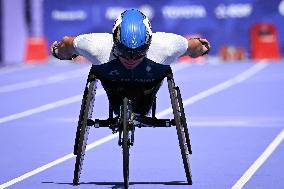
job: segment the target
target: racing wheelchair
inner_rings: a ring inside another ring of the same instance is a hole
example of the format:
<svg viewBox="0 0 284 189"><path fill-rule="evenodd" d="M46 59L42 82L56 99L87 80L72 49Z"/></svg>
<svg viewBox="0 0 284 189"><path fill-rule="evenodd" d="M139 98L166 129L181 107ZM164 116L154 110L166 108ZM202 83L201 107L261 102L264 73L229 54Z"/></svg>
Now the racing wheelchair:
<svg viewBox="0 0 284 189"><path fill-rule="evenodd" d="M79 117L73 153L76 155L76 159L73 182L73 185L79 185L79 181L83 163L87 142L90 127L94 126L97 128L102 127L106 127L112 130L113 133L118 133L118 145L122 147L123 157L123 166L124 188L129 188L129 148L134 145L134 138L135 128L148 127L168 127L175 126L176 128L185 173L188 185L192 185L192 178L189 160L189 154L192 154L191 146L180 90L175 84L171 67L168 65L155 64L155 69L159 71L155 78L151 80L136 80L131 82L119 80L120 81L114 80L115 77L108 79L102 65L93 65L90 70L84 92ZM160 119L156 118L156 94L165 78L167 81L173 113L174 119ZM92 119L93 108L98 80L99 80L107 94L109 102L109 114L107 119ZM149 111L151 114L149 117Z"/></svg>

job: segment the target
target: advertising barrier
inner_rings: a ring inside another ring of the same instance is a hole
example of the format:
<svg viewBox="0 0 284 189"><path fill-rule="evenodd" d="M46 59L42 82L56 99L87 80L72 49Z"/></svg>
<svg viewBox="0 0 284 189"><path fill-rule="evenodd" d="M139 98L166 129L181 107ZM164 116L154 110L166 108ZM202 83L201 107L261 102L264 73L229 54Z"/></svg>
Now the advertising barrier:
<svg viewBox="0 0 284 189"><path fill-rule="evenodd" d="M64 35L76 35L84 33L99 32L111 32L114 20L122 11L128 8L135 8L139 9L147 15L151 21L153 31L173 32L185 36L198 35L206 38L211 42L212 48L211 54L217 54L220 46L232 46L244 48L246 53L250 54L250 30L252 25L259 22L267 22L275 25L279 35L279 43L282 47L281 51L284 55L284 29L283 25L284 15L284 0L275 0L271 1L263 0L209 0L171 0L156 1L144 0L139 0L135 1L129 0L120 0L122 1L110 0L106 1L100 0L86 0L78 2L77 0L60 1L56 0L45 0L43 5L44 9L44 33L48 39L49 45L52 41L61 39Z"/></svg>
<svg viewBox="0 0 284 189"><path fill-rule="evenodd" d="M257 60L264 59L272 59L279 60L280 58L280 52L279 50L277 30L273 24L263 23L258 23L254 25L253 24L251 31L251 41L252 39L251 46L252 51L250 56L254 59L259 59Z"/></svg>

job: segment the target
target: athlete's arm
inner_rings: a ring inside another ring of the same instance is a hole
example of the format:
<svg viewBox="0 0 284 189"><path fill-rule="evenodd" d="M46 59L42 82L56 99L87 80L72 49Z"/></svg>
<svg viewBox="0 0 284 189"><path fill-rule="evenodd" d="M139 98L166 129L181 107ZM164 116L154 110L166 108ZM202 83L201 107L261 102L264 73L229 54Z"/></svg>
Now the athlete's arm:
<svg viewBox="0 0 284 189"><path fill-rule="evenodd" d="M79 55L78 54L75 49L73 45L73 40L74 42L75 37L71 36L64 36L61 41L57 42L58 41L53 42L53 44L51 46L51 52L53 56L59 59L64 60L69 60L74 58Z"/></svg>
<svg viewBox="0 0 284 189"><path fill-rule="evenodd" d="M186 54L193 58L195 58L204 55L208 53L211 47L209 41L208 43L207 39L201 38L189 38L188 41L188 48Z"/></svg>

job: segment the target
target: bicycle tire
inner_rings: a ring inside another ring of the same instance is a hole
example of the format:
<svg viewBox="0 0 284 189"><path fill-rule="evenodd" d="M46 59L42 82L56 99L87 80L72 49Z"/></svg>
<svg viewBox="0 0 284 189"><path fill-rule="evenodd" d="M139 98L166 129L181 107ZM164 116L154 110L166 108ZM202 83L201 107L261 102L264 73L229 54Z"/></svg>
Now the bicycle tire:
<svg viewBox="0 0 284 189"><path fill-rule="evenodd" d="M123 150L123 170L124 184L124 188L127 189L128 189L129 185L129 143L128 139L129 129L128 120L130 112L129 113L128 104L128 99L126 98L124 98L123 103L123 140L122 148Z"/></svg>
<svg viewBox="0 0 284 189"><path fill-rule="evenodd" d="M76 149L75 150L75 145L74 148L74 153L76 151L76 159L74 172L73 183L74 185L78 185L83 164L85 152L87 144L88 136L90 127L87 124L88 119L90 115L90 108L92 111L92 107L94 99L94 94L93 96L94 89L94 85L95 81L91 81L88 86L86 86L83 97L82 104L79 117L77 132L79 132L80 133L76 133L76 137L78 137ZM75 144L76 146L76 141Z"/></svg>

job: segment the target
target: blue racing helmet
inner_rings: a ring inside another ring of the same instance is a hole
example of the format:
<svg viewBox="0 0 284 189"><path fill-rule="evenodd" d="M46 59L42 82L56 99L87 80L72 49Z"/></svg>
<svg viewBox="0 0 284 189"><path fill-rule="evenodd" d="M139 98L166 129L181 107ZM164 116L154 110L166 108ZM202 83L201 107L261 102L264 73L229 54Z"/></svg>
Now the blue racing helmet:
<svg viewBox="0 0 284 189"><path fill-rule="evenodd" d="M132 9L123 12L116 20L114 24L113 28L114 54L120 56L127 58L137 59L143 56L145 56L150 45L152 36L151 26L149 21L147 17L143 13L138 10Z"/></svg>

